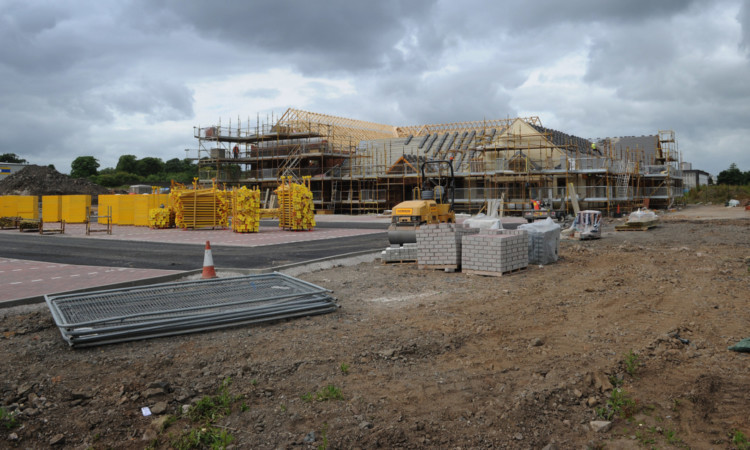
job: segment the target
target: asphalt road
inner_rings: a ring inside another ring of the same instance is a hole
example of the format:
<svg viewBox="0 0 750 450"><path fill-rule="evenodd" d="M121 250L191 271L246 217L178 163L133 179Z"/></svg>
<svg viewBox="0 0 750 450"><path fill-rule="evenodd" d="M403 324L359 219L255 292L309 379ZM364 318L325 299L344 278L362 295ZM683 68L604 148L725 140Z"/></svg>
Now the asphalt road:
<svg viewBox="0 0 750 450"><path fill-rule="evenodd" d="M174 270L188 270L201 269L203 262L204 246L196 244L173 244L77 238L52 238L35 234L0 234L0 257L68 264ZM215 266L219 268L245 268L252 269L272 267L349 253L369 250L376 251L389 246L386 231L380 233L333 239L317 240L259 247L211 246Z"/></svg>

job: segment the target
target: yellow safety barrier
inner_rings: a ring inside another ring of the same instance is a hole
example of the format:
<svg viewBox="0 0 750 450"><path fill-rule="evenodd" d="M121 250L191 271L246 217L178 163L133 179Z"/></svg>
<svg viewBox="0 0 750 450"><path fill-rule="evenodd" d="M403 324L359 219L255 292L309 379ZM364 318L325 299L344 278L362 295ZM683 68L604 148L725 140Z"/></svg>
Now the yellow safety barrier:
<svg viewBox="0 0 750 450"><path fill-rule="evenodd" d="M62 199L60 195L47 195L42 197L42 218L44 222L54 223L62 221Z"/></svg>
<svg viewBox="0 0 750 450"><path fill-rule="evenodd" d="M88 219L91 207L91 195L64 195L62 198L62 219L67 223L85 223Z"/></svg>

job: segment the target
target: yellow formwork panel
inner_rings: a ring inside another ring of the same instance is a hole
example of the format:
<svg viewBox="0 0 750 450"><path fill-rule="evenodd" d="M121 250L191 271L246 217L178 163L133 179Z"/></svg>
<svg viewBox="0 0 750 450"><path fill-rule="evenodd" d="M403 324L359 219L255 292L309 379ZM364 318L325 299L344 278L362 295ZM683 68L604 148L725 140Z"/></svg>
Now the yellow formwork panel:
<svg viewBox="0 0 750 450"><path fill-rule="evenodd" d="M115 215L113 207L113 223L120 225L134 225L134 213L135 195L117 195L117 212Z"/></svg>
<svg viewBox="0 0 750 450"><path fill-rule="evenodd" d="M30 219L39 220L39 203L38 196L17 196L17 210L18 216L24 219Z"/></svg>
<svg viewBox="0 0 750 450"><path fill-rule="evenodd" d="M136 226L149 226L149 209L150 197L153 195L134 195L134 215L133 224Z"/></svg>
<svg viewBox="0 0 750 450"><path fill-rule="evenodd" d="M60 222L62 218L62 196L58 195L49 195L45 196L42 196L42 220L45 222Z"/></svg>
<svg viewBox="0 0 750 450"><path fill-rule="evenodd" d="M66 221L66 223L83 223L87 220L91 205L91 195L64 195L62 198L62 219Z"/></svg>
<svg viewBox="0 0 750 450"><path fill-rule="evenodd" d="M244 186L239 189L232 192L232 202L233 210L232 229L234 232L247 233L256 233L259 231L260 209L260 191L256 188L251 190Z"/></svg>
<svg viewBox="0 0 750 450"><path fill-rule="evenodd" d="M0 199L0 217L18 217L17 202L16 196L2 196Z"/></svg>
<svg viewBox="0 0 750 450"><path fill-rule="evenodd" d="M108 220L107 217L110 212L109 208L115 209L114 208L116 204L115 198L117 196L113 194L102 194L98 196L98 223L106 225ZM110 223L114 223L112 220Z"/></svg>

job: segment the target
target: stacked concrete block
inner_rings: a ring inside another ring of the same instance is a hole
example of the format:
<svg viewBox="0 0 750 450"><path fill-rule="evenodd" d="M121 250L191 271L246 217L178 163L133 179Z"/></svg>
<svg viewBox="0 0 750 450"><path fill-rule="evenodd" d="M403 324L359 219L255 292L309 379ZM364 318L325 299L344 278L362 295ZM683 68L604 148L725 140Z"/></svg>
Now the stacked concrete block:
<svg viewBox="0 0 750 450"><path fill-rule="evenodd" d="M420 268L429 268L430 266L438 268L460 268L462 260L462 239L468 235L476 235L480 230L476 228L465 228L448 223L440 223L442 224L422 225L417 231L417 258Z"/></svg>
<svg viewBox="0 0 750 450"><path fill-rule="evenodd" d="M498 230L486 229L476 235L464 236L462 246L462 271L466 273L472 273L498 276L504 273L528 267L528 234L522 230Z"/></svg>
<svg viewBox="0 0 750 450"><path fill-rule="evenodd" d="M385 263L392 262L413 261L417 261L417 244L413 243L408 243L401 246L397 245L393 245L385 249L381 254L381 260Z"/></svg>
<svg viewBox="0 0 750 450"><path fill-rule="evenodd" d="M561 226L548 217L547 219L519 226L517 229L527 231L529 238L529 264L549 264L558 261Z"/></svg>
<svg viewBox="0 0 750 450"><path fill-rule="evenodd" d="M559 253L560 229L540 233L529 233L529 237L528 254L529 264L549 264L557 261Z"/></svg>

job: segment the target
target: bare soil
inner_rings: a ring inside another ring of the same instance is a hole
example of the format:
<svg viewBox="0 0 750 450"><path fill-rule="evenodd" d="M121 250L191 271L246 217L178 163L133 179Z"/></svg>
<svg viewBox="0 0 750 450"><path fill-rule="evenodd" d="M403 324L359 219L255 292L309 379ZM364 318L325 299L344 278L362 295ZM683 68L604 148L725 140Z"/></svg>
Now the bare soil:
<svg viewBox="0 0 750 450"><path fill-rule="evenodd" d="M236 448L582 448L742 448L742 436L750 436L750 354L728 351L727 347L750 335L750 219L703 220L682 214L647 232L613 232L609 222L600 241L562 241L559 262L496 278L418 269L415 265L368 263L299 275L304 279L333 290L342 307L333 314L266 325L76 350L67 348L45 307L0 310L0 353L3 363L0 397L4 410L17 412L15 428L0 427L0 447L45 448L55 445L71 448L188 448L186 435L207 440L225 432ZM230 410L214 410L214 417L195 421L180 412L207 396L219 395L224 381ZM597 432L590 422L611 419L609 427ZM159 413L146 418L140 412L145 405Z"/></svg>

